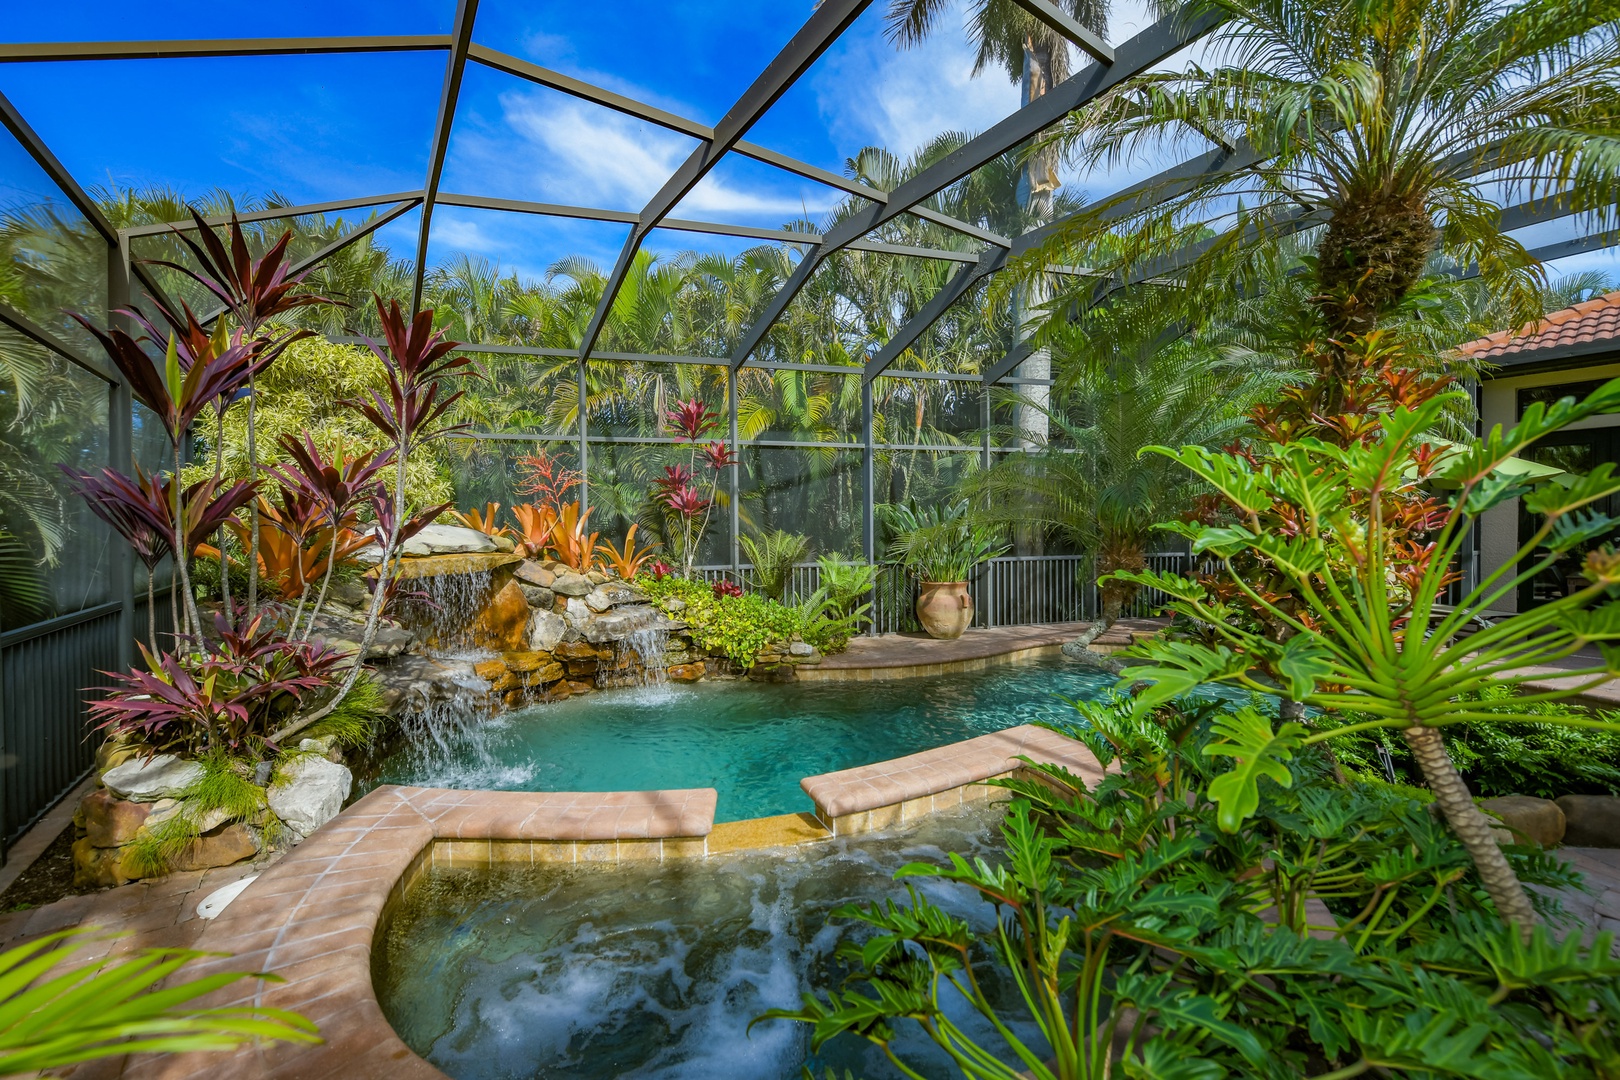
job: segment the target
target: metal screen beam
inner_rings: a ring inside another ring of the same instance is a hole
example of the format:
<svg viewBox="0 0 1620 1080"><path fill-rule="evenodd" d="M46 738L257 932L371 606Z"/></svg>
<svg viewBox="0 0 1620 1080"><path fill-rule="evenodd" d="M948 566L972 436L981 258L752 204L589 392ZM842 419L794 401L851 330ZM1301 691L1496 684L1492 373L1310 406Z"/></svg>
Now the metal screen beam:
<svg viewBox="0 0 1620 1080"><path fill-rule="evenodd" d="M449 49L449 55L433 137L429 152L429 164L423 190L423 198L412 293L411 312L420 312L433 211L471 42L471 37L479 0L458 0Z"/></svg>
<svg viewBox="0 0 1620 1080"><path fill-rule="evenodd" d="M83 355L56 336L4 302L0 302L0 324L9 327L24 337L43 347L115 386L122 383L121 375L104 361Z"/></svg>
<svg viewBox="0 0 1620 1080"><path fill-rule="evenodd" d="M791 278L773 298L763 314L744 335L731 361L739 368L827 257L1040 132L1067 114L1124 81L1156 65L1213 29L1223 20L1219 14L1208 12L1190 17L1178 14L1159 21L1120 46L1113 64L1093 63L890 192L888 202L861 209L830 230L824 242L803 257Z"/></svg>
<svg viewBox="0 0 1620 1080"><path fill-rule="evenodd" d="M1114 62L1114 50L1099 36L1048 0L1013 0L1017 5L1098 61L1108 65Z"/></svg>
<svg viewBox="0 0 1620 1080"><path fill-rule="evenodd" d="M117 245L116 232L99 207L78 184L71 174L4 95L0 93L0 122L18 141L30 156L109 245Z"/></svg>
<svg viewBox="0 0 1620 1080"><path fill-rule="evenodd" d="M236 57L299 54L327 54L426 51L449 48L451 39L443 35L385 35L381 36L259 38L199 40L163 40L108 42L57 42L0 44L0 62L45 62L212 57Z"/></svg>
<svg viewBox="0 0 1620 1080"><path fill-rule="evenodd" d="M419 201L423 196L421 190L395 193L319 203L270 208L232 215L212 215L203 219L207 225L215 227L229 224L233 220L245 223L313 215L394 203L405 200ZM192 219L182 221L133 226L123 229L124 234L132 238L163 234L175 231L195 231L196 225Z"/></svg>
<svg viewBox="0 0 1620 1080"><path fill-rule="evenodd" d="M605 284L603 295L583 336L579 352L582 359L591 352L645 235L658 225L669 212L692 189L872 2L868 0L824 0L800 29L717 124L712 138L700 144L645 206Z"/></svg>
<svg viewBox="0 0 1620 1080"><path fill-rule="evenodd" d="M1593 234L1532 249L1529 254L1541 261L1548 262L1591 251L1620 246L1620 229Z"/></svg>
<svg viewBox="0 0 1620 1080"><path fill-rule="evenodd" d="M865 363L862 382L869 383L889 367L958 300L979 282L1005 264L1006 252L998 247L986 252L975 264L961 267L919 310L916 314L900 327L879 352Z"/></svg>

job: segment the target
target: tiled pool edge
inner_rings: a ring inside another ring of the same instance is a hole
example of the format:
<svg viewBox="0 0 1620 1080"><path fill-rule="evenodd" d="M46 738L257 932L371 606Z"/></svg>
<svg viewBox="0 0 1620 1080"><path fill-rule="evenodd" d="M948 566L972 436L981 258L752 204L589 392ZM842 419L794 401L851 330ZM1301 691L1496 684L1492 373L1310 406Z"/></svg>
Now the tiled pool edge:
<svg viewBox="0 0 1620 1080"><path fill-rule="evenodd" d="M696 857L819 840L903 824L934 811L993 794L978 781L1018 771L1018 755L1054 761L1093 779L1103 772L1079 745L1044 729L1024 726L887 762L804 780L820 793L816 812L714 825L714 789L626 793L522 793L380 786L347 809L260 877L202 933L197 948L231 955L204 959L191 968L193 977L224 971L273 971L282 982L240 983L205 1000L213 1007L256 1005L297 1011L316 1023L327 1042L315 1047L272 1044L229 1054L141 1055L128 1060L121 1075L141 1078L242 1077L443 1080L444 1074L412 1051L390 1027L375 996L371 949L411 886L434 866L479 867L504 864ZM871 801L894 793L889 804Z"/></svg>

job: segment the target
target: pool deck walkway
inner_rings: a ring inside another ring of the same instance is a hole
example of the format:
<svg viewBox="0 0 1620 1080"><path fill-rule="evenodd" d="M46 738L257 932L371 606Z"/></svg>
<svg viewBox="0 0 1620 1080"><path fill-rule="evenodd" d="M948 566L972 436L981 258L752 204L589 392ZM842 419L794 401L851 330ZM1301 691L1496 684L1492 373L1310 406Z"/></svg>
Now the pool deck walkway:
<svg viewBox="0 0 1620 1080"><path fill-rule="evenodd" d="M976 670L992 664L1012 662L1057 649L1089 628L1087 622L1063 622L1020 626L969 629L958 639L946 641L932 639L922 633L896 633L853 638L844 652L828 656L818 664L799 667L799 679L812 680L891 678ZM1166 626L1167 619L1123 619L1093 643L1100 651L1125 648L1139 635L1151 635Z"/></svg>

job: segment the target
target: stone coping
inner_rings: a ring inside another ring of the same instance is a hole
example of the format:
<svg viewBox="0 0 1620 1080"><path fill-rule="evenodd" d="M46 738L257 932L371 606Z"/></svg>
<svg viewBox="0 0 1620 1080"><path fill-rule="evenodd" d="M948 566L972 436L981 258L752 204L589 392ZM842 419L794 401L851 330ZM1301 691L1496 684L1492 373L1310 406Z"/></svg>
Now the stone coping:
<svg viewBox="0 0 1620 1080"><path fill-rule="evenodd" d="M913 814L889 814L890 824L989 794L977 780L1018 770L1021 756L1061 764L1095 781L1103 771L1083 748L1051 731L1027 725L908 757L805 780L819 811L715 825L715 789L603 793L525 793L382 786L339 814L261 875L200 934L195 948L224 955L203 958L189 969L193 977L228 971L271 971L280 981L243 980L203 1000L212 1007L255 1005L296 1011L316 1024L325 1042L318 1046L256 1045L230 1054L137 1055L85 1068L84 1077L118 1076L151 1080L218 1078L444 1080L444 1074L412 1051L394 1031L381 1010L372 981L372 948L411 885L434 866L470 868L513 864L695 857L820 841L838 833L823 807L913 807Z"/></svg>
<svg viewBox="0 0 1620 1080"><path fill-rule="evenodd" d="M928 798L1012 773L1024 766L1023 758L1064 767L1094 785L1105 773L1095 757L1081 744L1047 728L1030 725L1019 726L891 760L803 779L800 785L816 805L818 817L831 829L837 819Z"/></svg>
<svg viewBox="0 0 1620 1080"><path fill-rule="evenodd" d="M1062 646L1090 627L1085 621L970 629L955 640L936 640L919 633L899 633L853 638L844 652L828 656L818 663L799 666L794 673L799 681L870 681L967 672L1004 664L1058 655ZM1166 625L1166 620L1132 619L1121 620L1092 647L1104 652L1130 645L1136 637L1155 633Z"/></svg>

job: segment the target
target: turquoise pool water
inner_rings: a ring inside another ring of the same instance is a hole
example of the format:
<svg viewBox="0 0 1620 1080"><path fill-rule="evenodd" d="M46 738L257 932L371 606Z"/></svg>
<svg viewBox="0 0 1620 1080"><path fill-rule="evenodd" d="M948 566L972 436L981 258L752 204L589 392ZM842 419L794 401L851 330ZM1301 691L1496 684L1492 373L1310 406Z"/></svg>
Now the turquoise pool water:
<svg viewBox="0 0 1620 1080"><path fill-rule="evenodd" d="M805 1064L817 1079L848 1074L868 1080L902 1080L880 1051L854 1036L839 1037L808 1061L808 1029L786 1022L748 1023L766 1009L797 1006L802 991L837 987L843 970L833 953L841 931L827 925L827 915L842 903L905 896L892 873L911 861L944 862L946 851L997 859L996 810L981 805L934 816L901 834L873 834L795 849L650 863L552 865L483 871L435 869L410 890L378 943L373 976L384 1014L407 1044L456 1080L619 1080L798 1080ZM965 887L940 880L910 879L931 901L983 931L993 925L993 909ZM910 1024L895 1042L901 1056L928 1078L959 1074ZM1002 1047L988 1025L948 991L941 1006L987 1048ZM1002 1014L1031 1046L1044 1044L987 964L978 974L1009 1004Z"/></svg>
<svg viewBox="0 0 1620 1080"><path fill-rule="evenodd" d="M799 786L800 778L901 756L1036 720L1073 715L1061 698L1095 699L1113 683L1113 677L1057 660L1004 666L973 673L862 683L713 683L601 692L557 703L539 705L468 725L431 721L384 755L369 782L524 791L598 791L714 787L719 792L716 820L736 820L812 809Z"/></svg>

